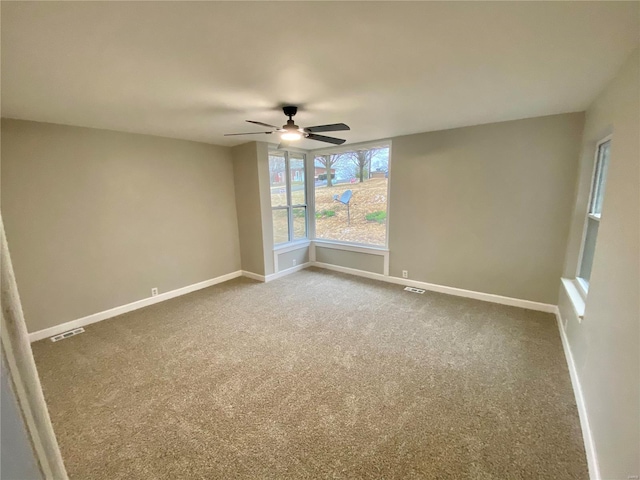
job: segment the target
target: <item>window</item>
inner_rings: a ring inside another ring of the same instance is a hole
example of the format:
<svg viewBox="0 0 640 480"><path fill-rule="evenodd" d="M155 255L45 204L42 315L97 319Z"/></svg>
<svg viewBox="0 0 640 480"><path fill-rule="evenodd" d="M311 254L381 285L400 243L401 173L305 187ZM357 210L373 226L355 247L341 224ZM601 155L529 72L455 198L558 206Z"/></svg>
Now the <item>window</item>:
<svg viewBox="0 0 640 480"><path fill-rule="evenodd" d="M285 151L269 151L269 167L274 243L276 245L307 238L307 214L305 176L305 158L303 154Z"/></svg>
<svg viewBox="0 0 640 480"><path fill-rule="evenodd" d="M364 148L354 148L336 153L315 154L314 161L315 238L376 246L387 246L387 223L389 168L389 144Z"/></svg>
<svg viewBox="0 0 640 480"><path fill-rule="evenodd" d="M596 244L601 215L610 155L611 139L606 139L597 144L596 155L596 159L591 188L585 225L577 278L579 284L585 294L588 291Z"/></svg>

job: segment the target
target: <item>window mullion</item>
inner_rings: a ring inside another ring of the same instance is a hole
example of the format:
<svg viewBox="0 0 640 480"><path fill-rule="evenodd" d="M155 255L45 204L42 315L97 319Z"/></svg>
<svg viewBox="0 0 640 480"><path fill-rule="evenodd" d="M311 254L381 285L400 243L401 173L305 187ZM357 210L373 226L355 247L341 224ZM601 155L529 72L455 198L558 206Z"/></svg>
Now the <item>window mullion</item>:
<svg viewBox="0 0 640 480"><path fill-rule="evenodd" d="M293 241L293 213L291 203L292 203L291 196L291 177L290 164L289 151L284 151L285 161L286 187L287 204L288 214L288 237L290 242Z"/></svg>
<svg viewBox="0 0 640 480"><path fill-rule="evenodd" d="M306 226L307 230L307 238L311 240L315 238L315 168L315 154L312 152L305 156L304 164L305 166L305 196L307 207L306 211L307 215L307 222Z"/></svg>

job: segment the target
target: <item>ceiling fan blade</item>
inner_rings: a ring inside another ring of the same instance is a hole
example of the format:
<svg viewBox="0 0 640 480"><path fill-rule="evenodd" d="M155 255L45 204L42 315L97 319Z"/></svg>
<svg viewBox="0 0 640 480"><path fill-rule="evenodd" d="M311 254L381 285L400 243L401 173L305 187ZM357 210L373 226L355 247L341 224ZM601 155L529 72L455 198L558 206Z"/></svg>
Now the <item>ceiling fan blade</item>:
<svg viewBox="0 0 640 480"><path fill-rule="evenodd" d="M323 125L308 127L303 130L310 133L322 132L343 131L350 130L349 126L343 123L333 124Z"/></svg>
<svg viewBox="0 0 640 480"><path fill-rule="evenodd" d="M246 122L251 123L258 125L272 128L278 130L281 128L276 126L275 126L261 122L256 121L246 120Z"/></svg>
<svg viewBox="0 0 640 480"><path fill-rule="evenodd" d="M224 136L229 136L244 135L263 134L271 134L274 132L270 131L266 131L268 132L252 132L240 133L224 134Z"/></svg>
<svg viewBox="0 0 640 480"><path fill-rule="evenodd" d="M309 139L320 141L337 145L340 145L346 142L346 140L337 138L314 134L315 133L310 133L305 137Z"/></svg>

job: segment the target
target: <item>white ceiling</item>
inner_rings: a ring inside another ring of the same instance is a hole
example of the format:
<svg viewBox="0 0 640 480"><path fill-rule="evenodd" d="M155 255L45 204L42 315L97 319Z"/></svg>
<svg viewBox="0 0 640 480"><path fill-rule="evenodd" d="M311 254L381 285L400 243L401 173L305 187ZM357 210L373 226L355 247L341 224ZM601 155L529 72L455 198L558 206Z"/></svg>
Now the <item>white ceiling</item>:
<svg viewBox="0 0 640 480"><path fill-rule="evenodd" d="M350 2L84 2L2 2L2 116L142 133L231 145L257 140L278 141L274 136L222 137L224 133L262 130L243 121L249 119L280 125L286 120L277 106L286 103L302 106L296 122L303 126L339 122L349 123L353 131L335 133L352 143L412 133L543 115L584 110L636 47L639 37L639 2L380 2L376 3ZM305 140L301 147L316 148L325 145Z"/></svg>

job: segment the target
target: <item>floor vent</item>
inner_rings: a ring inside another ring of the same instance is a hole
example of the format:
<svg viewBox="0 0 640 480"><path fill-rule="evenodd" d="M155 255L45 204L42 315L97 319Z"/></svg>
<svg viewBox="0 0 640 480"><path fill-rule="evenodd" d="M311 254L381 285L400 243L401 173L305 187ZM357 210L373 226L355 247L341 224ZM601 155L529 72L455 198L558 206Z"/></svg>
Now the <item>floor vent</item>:
<svg viewBox="0 0 640 480"><path fill-rule="evenodd" d="M50 338L52 342L56 342L79 334L85 332L84 328L80 327L70 331L65 332L61 334L54 336Z"/></svg>
<svg viewBox="0 0 640 480"><path fill-rule="evenodd" d="M425 290L407 286L407 287L404 288L405 291L407 291L415 293L424 294L425 292Z"/></svg>

